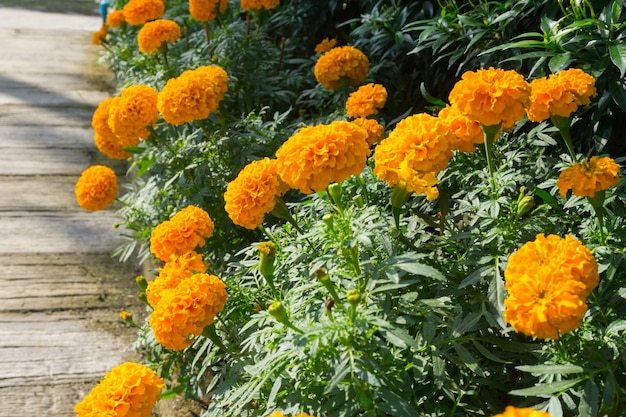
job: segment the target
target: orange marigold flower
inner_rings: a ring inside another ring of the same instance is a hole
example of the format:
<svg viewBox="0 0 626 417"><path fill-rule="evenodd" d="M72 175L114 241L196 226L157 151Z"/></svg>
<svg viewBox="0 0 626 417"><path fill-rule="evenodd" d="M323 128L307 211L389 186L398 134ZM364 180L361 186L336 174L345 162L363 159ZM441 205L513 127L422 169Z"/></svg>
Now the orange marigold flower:
<svg viewBox="0 0 626 417"><path fill-rule="evenodd" d="M373 119L360 118L356 118L351 122L367 131L367 142L370 147L375 143L376 143L383 139L384 135L384 127L377 121Z"/></svg>
<svg viewBox="0 0 626 417"><path fill-rule="evenodd" d="M579 69L568 69L557 74L546 77L533 80L531 84L530 106L527 112L530 121L540 122L554 116L569 117L581 105L586 105L590 104L590 97L596 96L595 80L592 76Z"/></svg>
<svg viewBox="0 0 626 417"><path fill-rule="evenodd" d="M141 25L151 20L157 19L161 17L165 10L165 4L163 0L130 0L122 9L125 21L132 25Z"/></svg>
<svg viewBox="0 0 626 417"><path fill-rule="evenodd" d="M378 113L378 109L384 108L387 98L387 91L383 85L371 83L362 86L354 92L350 94L346 102L347 116L356 118L359 117L365 118L371 115Z"/></svg>
<svg viewBox="0 0 626 417"><path fill-rule="evenodd" d="M107 34L107 27L106 25L102 25L99 30L93 33L92 38L92 44L97 45L101 45Z"/></svg>
<svg viewBox="0 0 626 417"><path fill-rule="evenodd" d="M169 261L172 255L176 257L180 256L192 251L198 246L203 246L205 243L205 239L212 235L214 228L214 223L207 212L196 206L190 205L177 213L172 218L161 223L152 230L150 241L150 249L153 254L165 262Z"/></svg>
<svg viewBox="0 0 626 417"><path fill-rule="evenodd" d="M570 188L574 195L584 197L593 197L598 192L616 186L620 181L619 175L620 167L611 157L603 157L593 156L589 159L584 159L582 163L576 163L561 172L556 184L559 189L559 193L565 198Z"/></svg>
<svg viewBox="0 0 626 417"><path fill-rule="evenodd" d="M332 48L320 57L317 61L314 68L314 74L318 82L328 89L335 91L340 87L342 78L346 78L351 86L355 86L361 83L365 78L369 71L369 61L365 54L356 48L349 46Z"/></svg>
<svg viewBox="0 0 626 417"><path fill-rule="evenodd" d="M156 402L160 399L161 391L164 386L164 380L156 375L154 371L141 364L126 362L115 367L109 372L104 377L74 408L77 417L107 416L114 417L150 417Z"/></svg>
<svg viewBox="0 0 626 417"><path fill-rule="evenodd" d="M435 199L438 194L432 187L437 184L436 174L447 166L448 162L452 155L452 146L455 141L454 135L442 121L435 117L423 113L410 116L400 121L386 139L379 143L375 149L375 162L374 173L392 187L402 180L406 185L407 191L426 194L428 199Z"/></svg>
<svg viewBox="0 0 626 417"><path fill-rule="evenodd" d="M189 9L191 16L195 19L199 21L212 21L216 19L218 14L224 13L226 9L228 4L228 0L189 0Z"/></svg>
<svg viewBox="0 0 626 417"><path fill-rule="evenodd" d="M280 411L274 411L274 412L266 416L267 417L285 417L283 413ZM302 413L299 414L294 417L313 417L313 416L308 414Z"/></svg>
<svg viewBox="0 0 626 417"><path fill-rule="evenodd" d="M288 185L282 181L277 171L277 160L265 158L250 163L242 169L236 178L228 184L224 197L225 203L225 209L234 223L249 229L253 229L263 223L265 213L270 212L274 209L276 202L275 197L280 196L289 189Z"/></svg>
<svg viewBox="0 0 626 417"><path fill-rule="evenodd" d="M485 126L501 125L502 130L510 129L515 123L523 118L529 103L530 85L517 71L490 68L478 70L474 72L470 71L464 73L461 80L456 83L449 95L449 99L452 106L457 107L459 111L471 119L480 123Z"/></svg>
<svg viewBox="0 0 626 417"><path fill-rule="evenodd" d="M179 283L197 273L205 273L208 268L207 263L203 261L201 254L192 251L177 257L172 255L169 261L165 263L163 267L158 269L158 276L153 280L149 282L145 292L150 305L154 307L158 304L162 297L164 292L175 288Z"/></svg>
<svg viewBox="0 0 626 417"><path fill-rule="evenodd" d="M189 346L193 341L190 336L199 336L205 327L213 324L216 315L223 310L228 296L225 284L216 276L200 273L192 276L182 281L174 289L164 292L163 296L152 313L149 322L157 341L168 349L181 350Z"/></svg>
<svg viewBox="0 0 626 417"><path fill-rule="evenodd" d="M248 11L252 9L259 10L264 8L268 10L273 9L280 5L280 0L241 0L240 3L242 9Z"/></svg>
<svg viewBox="0 0 626 417"><path fill-rule="evenodd" d="M107 15L106 24L111 27L119 27L123 22L124 24L125 20L124 14L122 10L115 10L113 11Z"/></svg>
<svg viewBox="0 0 626 417"><path fill-rule="evenodd" d="M463 114L454 106L446 106L445 108L441 109L437 117L450 129L457 139L453 144L453 149L457 149L462 152L475 152L475 144L479 144L484 142L484 133L479 123L470 119Z"/></svg>
<svg viewBox="0 0 626 417"><path fill-rule="evenodd" d="M161 19L146 23L139 31L137 37L139 50L144 53L151 54L158 50L163 45L167 43L172 43L179 39L181 35L181 31L179 25L174 21L166 19Z"/></svg>
<svg viewBox="0 0 626 417"><path fill-rule="evenodd" d="M149 86L140 84L128 87L122 90L118 99L111 102L109 110L109 116L108 123L111 131L123 141L131 143L139 138L146 138L150 135L147 126L154 126L158 118L157 99L157 91L153 88Z"/></svg>
<svg viewBox="0 0 626 417"><path fill-rule="evenodd" d="M535 410L531 408L518 408L511 406L507 406L504 412L492 417L551 417L549 413L544 412Z"/></svg>
<svg viewBox="0 0 626 417"><path fill-rule="evenodd" d="M337 40L333 38L333 39L326 38L317 44L315 48L315 52L320 55L335 47L337 43Z"/></svg>
<svg viewBox="0 0 626 417"><path fill-rule="evenodd" d="M114 99L115 98L108 98L99 103L92 117L92 122L91 124L95 132L94 139L96 146L99 150L110 158L115 159L127 159L132 155L128 152L122 150L123 147L136 145L129 143L125 143L112 132L108 124L109 112L110 106Z"/></svg>
<svg viewBox="0 0 626 417"><path fill-rule="evenodd" d="M117 178L115 173L111 168L100 165L94 165L83 171L75 186L75 194L78 202L81 207L87 210L94 211L103 210L116 200L118 189Z"/></svg>
<svg viewBox="0 0 626 417"><path fill-rule="evenodd" d="M585 299L598 284L598 268L597 263L591 252L576 239L569 235L564 238L554 235L545 236L539 233L534 241L528 242L510 256L505 272L505 284L508 294L504 302L505 307L504 318L517 331L533 337L558 339L559 335L567 333L579 327L587 308Z"/></svg>
<svg viewBox="0 0 626 417"><path fill-rule="evenodd" d="M179 77L170 79L159 93L157 106L164 120L171 124L176 125L207 118L211 114L217 110L228 89L228 75L225 70L217 66L204 66L183 72Z"/></svg>
<svg viewBox="0 0 626 417"><path fill-rule="evenodd" d="M323 190L330 184L340 182L353 175L359 175L365 166L370 150L367 141L367 132L355 124L344 121L336 121L327 125L308 126L301 129L288 139L276 153L278 163L277 170L280 176L291 188L295 188L306 194Z"/></svg>

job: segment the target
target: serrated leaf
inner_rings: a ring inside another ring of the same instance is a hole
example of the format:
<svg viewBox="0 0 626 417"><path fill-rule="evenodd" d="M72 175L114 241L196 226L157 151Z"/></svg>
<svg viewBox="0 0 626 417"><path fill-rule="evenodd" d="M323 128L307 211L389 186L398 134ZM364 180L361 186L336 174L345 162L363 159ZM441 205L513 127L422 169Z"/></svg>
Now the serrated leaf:
<svg viewBox="0 0 626 417"><path fill-rule="evenodd" d="M580 401L578 411L580 417L597 417L598 411L599 390L595 382L591 378L585 386L583 390L583 394Z"/></svg>
<svg viewBox="0 0 626 417"><path fill-rule="evenodd" d="M510 395L523 396L527 397L545 395L551 395L558 392L564 391L579 384L581 381L585 380L585 377L581 377L571 380L567 380L537 385L532 387L514 390L509 392Z"/></svg>
<svg viewBox="0 0 626 417"><path fill-rule="evenodd" d="M559 53L555 55L549 60L548 64L550 69L552 73L556 73L562 70L568 66L572 59L570 53L566 52L567 53Z"/></svg>
<svg viewBox="0 0 626 417"><path fill-rule="evenodd" d="M613 322L608 326L607 325L606 332L608 334L617 334L622 331L626 330L626 320L617 320Z"/></svg>
<svg viewBox="0 0 626 417"><path fill-rule="evenodd" d="M622 40L621 42L615 41L610 42L608 47L609 51L609 55L611 60L615 66L617 66L620 71L620 77L623 78L626 71L626 44L624 44Z"/></svg>
<svg viewBox="0 0 626 417"><path fill-rule="evenodd" d="M521 366L518 366L515 368L521 371L536 374L560 374L583 373L584 369L582 367L574 365L525 365Z"/></svg>
<svg viewBox="0 0 626 417"><path fill-rule="evenodd" d="M453 347L462 360L464 365L479 376L484 377L484 373L476 360L467 349L458 343L453 343Z"/></svg>
<svg viewBox="0 0 626 417"><path fill-rule="evenodd" d="M479 281L484 276L484 272L488 269L483 267L473 272L465 278L463 279L458 288L461 289L474 284Z"/></svg>

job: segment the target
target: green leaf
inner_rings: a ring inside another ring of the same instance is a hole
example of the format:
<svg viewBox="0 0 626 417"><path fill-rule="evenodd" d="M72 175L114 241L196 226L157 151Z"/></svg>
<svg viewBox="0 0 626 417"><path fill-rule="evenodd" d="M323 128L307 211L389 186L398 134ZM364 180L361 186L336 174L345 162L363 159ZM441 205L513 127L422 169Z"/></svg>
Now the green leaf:
<svg viewBox="0 0 626 417"><path fill-rule="evenodd" d="M620 71L620 77L623 78L626 71L626 44L622 41L611 41L608 46L610 59L616 67L617 66Z"/></svg>
<svg viewBox="0 0 626 417"><path fill-rule="evenodd" d="M479 281L484 275L485 277L485 272L490 268L486 267L483 267L473 272L465 278L463 280L459 285L458 289L462 289L468 286L470 286L474 284Z"/></svg>
<svg viewBox="0 0 626 417"><path fill-rule="evenodd" d="M525 365L521 366L518 366L515 368L521 371L536 374L560 374L583 373L584 369L582 367L574 365Z"/></svg>
<svg viewBox="0 0 626 417"><path fill-rule="evenodd" d="M580 402L578 410L579 417L596 417L598 414L598 410L599 390L595 382L591 378L586 384Z"/></svg>
<svg viewBox="0 0 626 417"><path fill-rule="evenodd" d="M548 64L550 69L552 73L556 73L566 68L572 61L571 54L568 52L565 53L560 53L555 55L550 59Z"/></svg>
<svg viewBox="0 0 626 417"><path fill-rule="evenodd" d="M425 87L423 81L420 85L420 91L424 98L430 103L441 107L445 107L446 103L440 99L436 98L429 94Z"/></svg>
<svg viewBox="0 0 626 417"><path fill-rule="evenodd" d="M411 274L416 275L433 278L438 280L445 281L445 276L440 272L431 266L421 263L419 263L419 259L410 255L401 255L389 260L395 262L390 265L395 267Z"/></svg>
<svg viewBox="0 0 626 417"><path fill-rule="evenodd" d="M389 390L381 388L377 390L377 392L384 402L377 404L377 407L388 415L407 417L415 417L417 410L413 409L410 404L397 394Z"/></svg>
<svg viewBox="0 0 626 417"><path fill-rule="evenodd" d="M622 110L626 111L626 92L619 82L615 81L616 82L609 82L609 89L611 96L615 102Z"/></svg>
<svg viewBox="0 0 626 417"><path fill-rule="evenodd" d="M563 391L575 386L586 379L586 377L581 377L571 380L567 380L554 382L550 383L540 384L532 387L514 390L510 391L509 394L512 395L528 397L534 396L549 395Z"/></svg>
<svg viewBox="0 0 626 417"><path fill-rule="evenodd" d="M162 400L172 398L177 396L185 391L186 387L185 385L179 385L175 387L174 387L162 392L160 398Z"/></svg>
<svg viewBox="0 0 626 417"><path fill-rule="evenodd" d="M623 331L626 330L626 320L617 320L613 322L608 326L607 325L606 332L608 334L613 334L617 335L618 333Z"/></svg>
<svg viewBox="0 0 626 417"><path fill-rule="evenodd" d="M476 360L472 354L464 347L458 343L453 343L453 347L463 362L463 364L479 376L484 377L484 373Z"/></svg>

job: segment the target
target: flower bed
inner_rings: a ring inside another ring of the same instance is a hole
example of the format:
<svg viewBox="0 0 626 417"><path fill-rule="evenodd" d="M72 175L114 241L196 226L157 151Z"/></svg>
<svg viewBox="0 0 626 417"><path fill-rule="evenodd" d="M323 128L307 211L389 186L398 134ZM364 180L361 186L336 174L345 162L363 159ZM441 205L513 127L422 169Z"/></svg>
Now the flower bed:
<svg viewBox="0 0 626 417"><path fill-rule="evenodd" d="M116 76L120 93L98 106L92 124L99 149L112 158L129 159L132 165L119 197L124 227L132 232L116 256L158 262L154 280L137 279L149 318L139 325L136 346L146 353L146 367L154 373L142 407L136 407L143 382L122 380L112 389L109 376L95 392L112 415L150 415L155 387L166 387L160 396L210 397L202 416L553 416L619 416L626 396L626 349L625 193L620 164L626 159L613 133L626 107L623 79L626 51L620 43L625 27L621 2L613 1L603 9L587 3L558 8L548 1L457 3L435 6L428 2L331 2L324 6L297 1L220 1L134 0L114 2L107 26L94 35ZM98 182L90 172L90 185L76 185L82 207L98 210L111 203L111 178ZM534 31L543 31L543 41L534 41ZM82 402L77 415L90 415Z"/></svg>

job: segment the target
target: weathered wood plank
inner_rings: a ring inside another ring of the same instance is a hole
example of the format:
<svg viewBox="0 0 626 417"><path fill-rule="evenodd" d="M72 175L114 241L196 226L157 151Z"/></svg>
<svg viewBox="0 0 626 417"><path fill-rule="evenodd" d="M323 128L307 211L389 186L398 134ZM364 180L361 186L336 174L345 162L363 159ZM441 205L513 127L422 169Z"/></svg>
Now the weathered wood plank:
<svg viewBox="0 0 626 417"><path fill-rule="evenodd" d="M70 254L101 253L109 253L123 241L119 234L120 230L113 228L120 221L109 211L88 212L82 213L58 213L38 214L32 213L25 217L23 213L5 212L0 219L0 236L16 236L12 239L0 239L0 253L6 254L25 253L66 253Z"/></svg>
<svg viewBox="0 0 626 417"><path fill-rule="evenodd" d="M5 211L31 211L63 211L71 209L76 209L77 204L74 193L76 182L79 178L74 175L69 176L28 176L12 177L0 176L0 196L11 196L0 198L0 212ZM28 193L23 191L28 189Z"/></svg>
<svg viewBox="0 0 626 417"><path fill-rule="evenodd" d="M51 385L38 383L34 386L28 387L27 395L25 395L24 385L0 387L0 417L19 417L34 416L76 417L72 410L74 405L80 401L88 393L101 377L96 376L91 378L86 377L79 381L73 383L61 382L57 380L53 381L49 378L50 382L56 382Z"/></svg>
<svg viewBox="0 0 626 417"><path fill-rule="evenodd" d="M75 126L89 129L95 106L76 106L72 107L66 106L61 107L28 105L23 104L0 106L0 125L44 126L48 127L53 126Z"/></svg>
<svg viewBox="0 0 626 417"><path fill-rule="evenodd" d="M26 152L20 150L15 148L8 148L2 147L0 141L0 176L41 175L76 175L76 179L87 168L94 164L115 165L120 165L117 161L110 159L96 149L31 148Z"/></svg>
<svg viewBox="0 0 626 417"><path fill-rule="evenodd" d="M0 145L4 148L18 148L22 149L60 147L68 149L75 148L88 149L93 150L95 145L94 140L94 131L83 127L59 126L48 127L42 126L0 125Z"/></svg>

